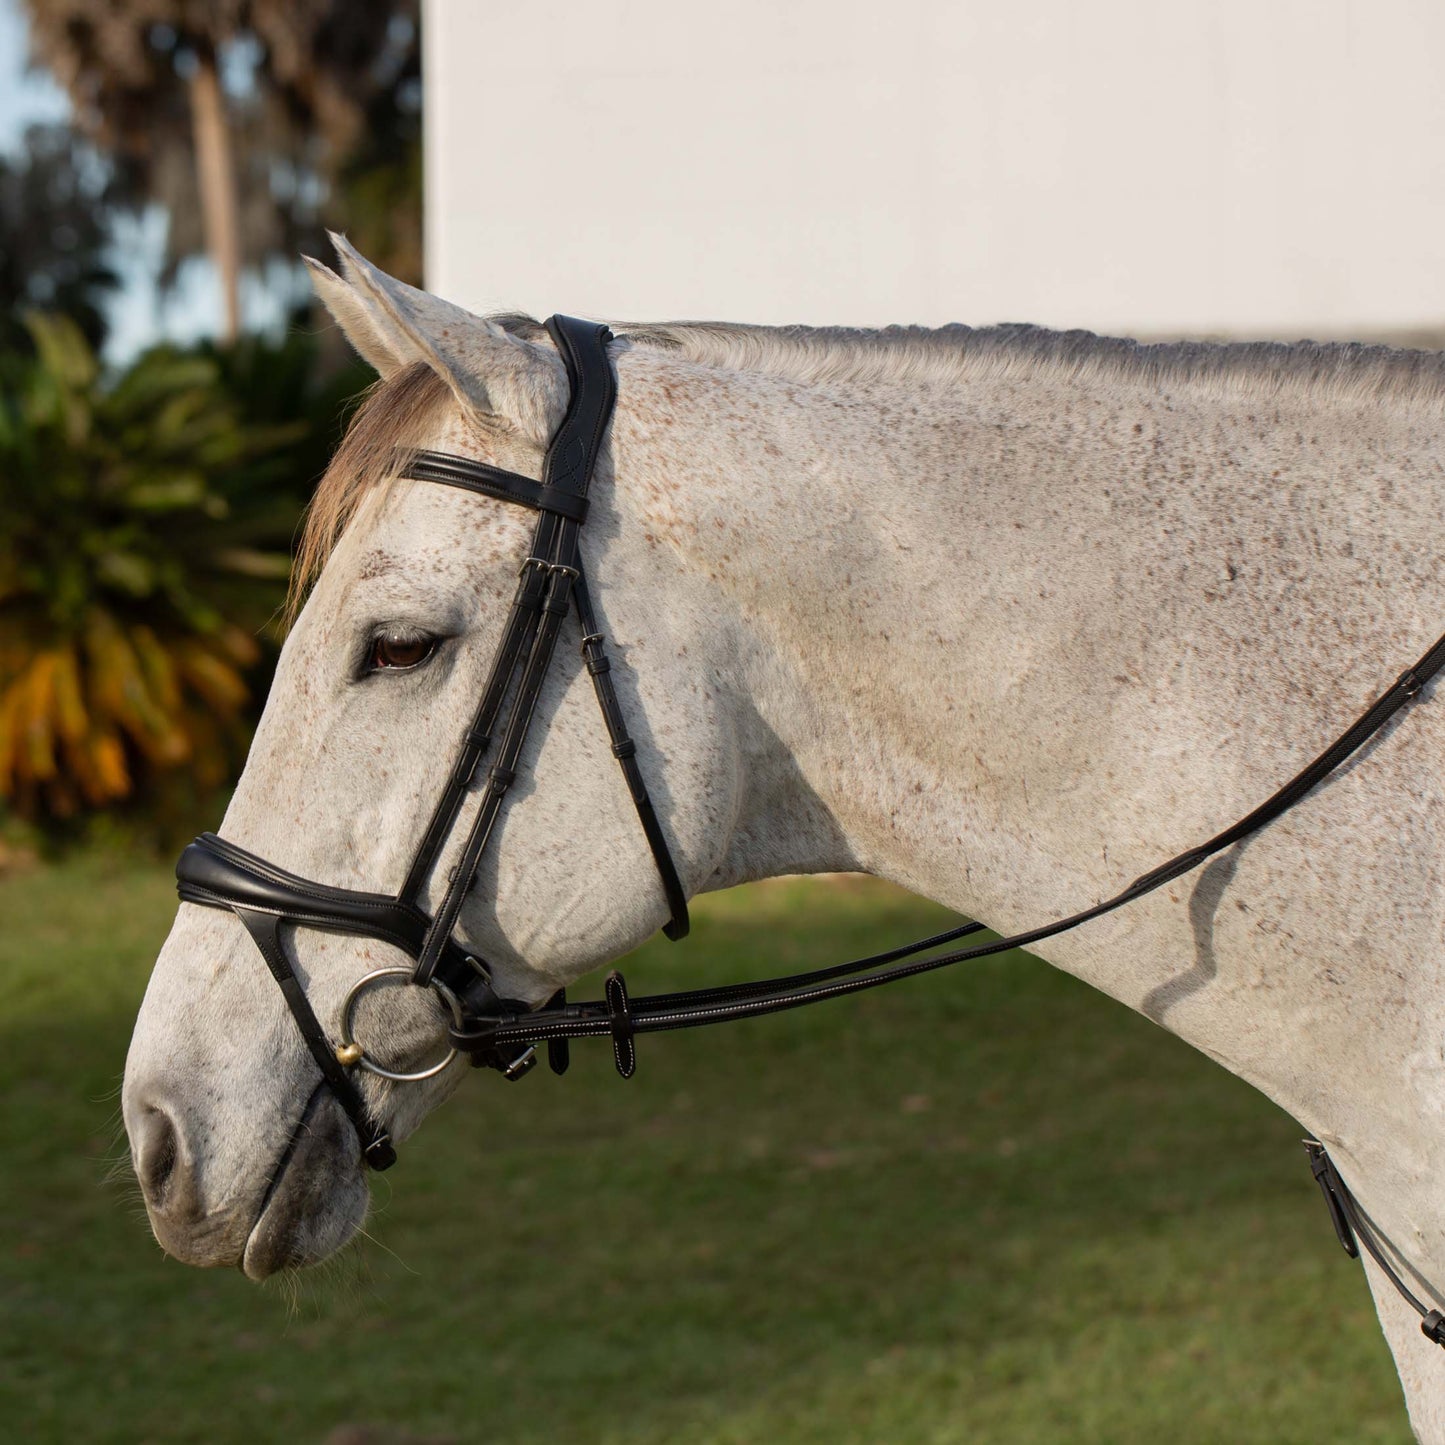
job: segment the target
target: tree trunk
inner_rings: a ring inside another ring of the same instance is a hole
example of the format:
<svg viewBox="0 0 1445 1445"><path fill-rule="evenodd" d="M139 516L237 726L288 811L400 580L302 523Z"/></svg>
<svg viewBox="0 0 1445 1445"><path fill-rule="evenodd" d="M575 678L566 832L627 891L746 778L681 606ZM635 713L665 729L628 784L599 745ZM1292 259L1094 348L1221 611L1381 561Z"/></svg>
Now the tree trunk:
<svg viewBox="0 0 1445 1445"><path fill-rule="evenodd" d="M225 106L213 52L208 48L197 48L197 68L190 82L197 173L207 248L221 284L224 306L223 339L235 341L240 329L239 278L241 260L238 211L233 154Z"/></svg>

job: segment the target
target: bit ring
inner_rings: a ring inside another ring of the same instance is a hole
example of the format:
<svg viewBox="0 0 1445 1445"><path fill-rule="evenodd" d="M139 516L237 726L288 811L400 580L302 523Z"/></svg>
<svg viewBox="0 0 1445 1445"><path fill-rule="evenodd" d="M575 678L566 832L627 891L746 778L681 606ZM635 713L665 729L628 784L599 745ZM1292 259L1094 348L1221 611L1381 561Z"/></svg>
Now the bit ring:
<svg viewBox="0 0 1445 1445"><path fill-rule="evenodd" d="M392 1070L372 1062L353 1035L352 1020L357 999L368 987L387 979L398 979L410 982L414 971L406 967L393 966L376 969L364 975L351 987L342 1005L340 1023L340 1043L336 1050L338 1060L345 1066L354 1066L394 1082L420 1082L438 1075L456 1059L459 1050L452 1046L442 1059L427 1068L409 1072ZM455 994L445 985L434 979L430 985L445 1002L457 1027L462 1027L463 1017L461 1005Z"/></svg>

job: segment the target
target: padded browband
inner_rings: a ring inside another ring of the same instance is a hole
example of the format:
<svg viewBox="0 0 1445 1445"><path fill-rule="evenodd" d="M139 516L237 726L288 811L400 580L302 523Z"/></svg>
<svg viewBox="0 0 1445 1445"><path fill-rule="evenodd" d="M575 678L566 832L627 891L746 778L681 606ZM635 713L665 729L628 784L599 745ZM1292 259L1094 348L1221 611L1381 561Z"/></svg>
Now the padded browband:
<svg viewBox="0 0 1445 1445"><path fill-rule="evenodd" d="M563 516L580 524L586 519L589 498L575 492L551 485L481 462L426 450L409 451L397 449L395 461L399 474L405 477L457 487L500 500Z"/></svg>
<svg viewBox="0 0 1445 1445"><path fill-rule="evenodd" d="M176 865L179 897L186 902L226 909L243 908L275 915L289 922L336 932L361 934L395 946L414 959L418 958L430 919L420 910L392 896L332 887L302 879L212 833L204 833L183 851ZM459 945L450 942L444 953L443 979L456 990L481 977Z"/></svg>

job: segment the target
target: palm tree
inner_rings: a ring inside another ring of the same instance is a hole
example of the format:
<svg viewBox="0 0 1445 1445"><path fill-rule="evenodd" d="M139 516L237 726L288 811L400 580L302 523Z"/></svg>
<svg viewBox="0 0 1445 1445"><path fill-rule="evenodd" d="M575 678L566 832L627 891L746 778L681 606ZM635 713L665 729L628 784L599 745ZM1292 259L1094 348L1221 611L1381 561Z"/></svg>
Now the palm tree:
<svg viewBox="0 0 1445 1445"><path fill-rule="evenodd" d="M225 297L225 337L234 338L240 327L239 285L242 263L280 252L294 257L299 235L313 236L323 200L346 162L367 138L366 122L380 94L394 93L415 74L416 0L95 0L29 0L33 53L70 92L78 126L114 155L132 203L157 200L169 210L169 275L188 254L204 249L213 262Z"/></svg>
<svg viewBox="0 0 1445 1445"><path fill-rule="evenodd" d="M105 254L110 241L108 214L110 182L105 164L65 125L30 126L18 155L0 157L0 349L29 348L29 339L18 318L25 309L60 310L75 320L91 345L98 348L106 331L104 304L119 281Z"/></svg>
<svg viewBox="0 0 1445 1445"><path fill-rule="evenodd" d="M0 797L22 815L43 821L113 804L161 774L181 774L203 791L222 784L244 745L250 692L246 673L262 656L257 638L279 606L290 561L283 544L294 521L294 504L268 510L266 493L246 474L253 454L287 439L281 430L244 426L214 357L157 347L109 384L102 380L93 352L70 319L31 316L35 358L9 360L0 402L0 662Z"/></svg>

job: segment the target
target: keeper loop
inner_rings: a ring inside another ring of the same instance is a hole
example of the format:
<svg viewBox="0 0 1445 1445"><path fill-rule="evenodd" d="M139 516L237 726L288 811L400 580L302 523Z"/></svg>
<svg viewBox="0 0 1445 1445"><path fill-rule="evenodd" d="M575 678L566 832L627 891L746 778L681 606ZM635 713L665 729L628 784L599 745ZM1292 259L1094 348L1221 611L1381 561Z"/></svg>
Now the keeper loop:
<svg viewBox="0 0 1445 1445"><path fill-rule="evenodd" d="M588 497L559 487L543 484L536 492L538 508L567 518L579 524L585 521L589 507Z"/></svg>
<svg viewBox="0 0 1445 1445"><path fill-rule="evenodd" d="M620 1076L625 1079L632 1077L636 1067L636 1055L634 1037L634 1025L625 980L619 971L613 969L605 979L604 994L609 1013L610 1032L613 1044L615 1065Z"/></svg>
<svg viewBox="0 0 1445 1445"><path fill-rule="evenodd" d="M553 565L548 568L551 580L545 599L542 604L542 611L564 617L570 609L572 583L577 574L575 569L559 565Z"/></svg>

